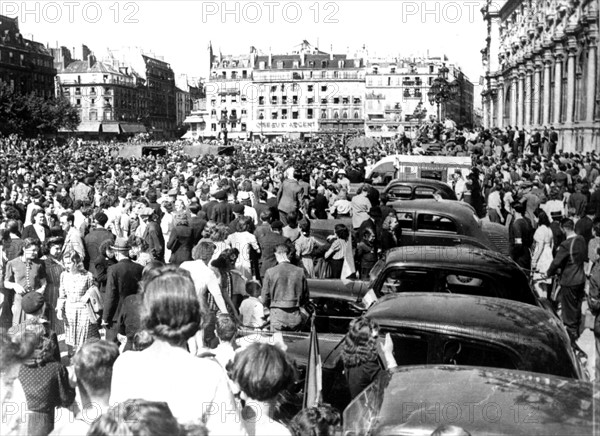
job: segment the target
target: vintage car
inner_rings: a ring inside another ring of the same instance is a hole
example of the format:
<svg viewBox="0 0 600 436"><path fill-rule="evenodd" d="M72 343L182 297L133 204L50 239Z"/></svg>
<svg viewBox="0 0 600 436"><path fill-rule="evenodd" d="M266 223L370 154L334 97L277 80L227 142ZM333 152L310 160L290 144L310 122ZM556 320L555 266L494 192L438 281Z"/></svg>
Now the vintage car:
<svg viewBox="0 0 600 436"><path fill-rule="evenodd" d="M453 425L463 429L471 435L593 435L594 405L593 396L597 396L591 383L532 372L474 367L440 365L436 366L407 366L380 373L373 383L354 399L343 413L343 435L348 436L369 435L373 436L430 435L441 425Z"/></svg>
<svg viewBox="0 0 600 436"><path fill-rule="evenodd" d="M462 294L502 298L541 307L555 316L553 306L545 299L538 298L532 289L525 274L511 259L489 250L484 250L468 246L447 247L441 246L409 246L389 250L372 268L369 281L355 280L309 279L308 283L311 299L316 308L318 330L333 332L346 331L349 320L358 315L375 300L388 294L410 292Z"/></svg>
<svg viewBox="0 0 600 436"><path fill-rule="evenodd" d="M389 332L394 344L394 354L398 365L445 364L469 365L533 371L575 379L586 379L581 364L573 352L566 332L560 320L539 307L502 299L477 296L421 293L405 293L385 296L367 311L364 315L380 325L380 337ZM350 399L341 359L341 348L344 334L319 333L318 338L323 370L323 399L342 409L347 405ZM294 359L302 379L307 365L309 345L308 333L283 333L288 355Z"/></svg>
<svg viewBox="0 0 600 436"><path fill-rule="evenodd" d="M433 199L438 195L441 199L452 200L457 200L456 194L448 184L436 180L419 178L411 179L399 179L391 181L382 192L387 194L390 201L399 200L428 199Z"/></svg>
<svg viewBox="0 0 600 436"><path fill-rule="evenodd" d="M496 234L496 228L488 230L488 223L477 218L472 207L467 203L448 200L415 199L417 200L401 200L388 203L396 212L399 223L402 229L401 246L425 245L441 245L452 246L461 244L488 249L507 254L505 249L495 242L496 237L490 238L491 233ZM317 239L322 242L333 233L336 224L343 224L352 229L352 223L350 218L343 219L323 220L311 220L311 234Z"/></svg>

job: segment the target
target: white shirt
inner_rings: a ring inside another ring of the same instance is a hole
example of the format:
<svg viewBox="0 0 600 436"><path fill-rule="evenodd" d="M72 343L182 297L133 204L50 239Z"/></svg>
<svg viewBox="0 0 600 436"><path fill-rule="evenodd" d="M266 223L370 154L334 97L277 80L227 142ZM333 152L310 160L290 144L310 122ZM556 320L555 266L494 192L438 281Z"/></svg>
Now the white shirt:
<svg viewBox="0 0 600 436"><path fill-rule="evenodd" d="M207 289L213 297L217 306L222 313L228 313L228 312L220 287L220 281L213 270L209 267L201 260L183 262L179 267L190 272L193 281L195 286L196 292L199 298Z"/></svg>
<svg viewBox="0 0 600 436"><path fill-rule="evenodd" d="M249 327L262 327L264 323L264 306L258 298L250 296L250 297L242 301L239 309L242 320L243 325Z"/></svg>
<svg viewBox="0 0 600 436"><path fill-rule="evenodd" d="M229 385L227 375L216 361L206 358L195 357L182 348L172 346L162 340L157 340L148 348L139 352L127 351L116 360L113 370L110 404L123 403L130 399L140 398L145 400L166 402L177 420L182 424L200 421L205 418L210 435L246 435Z"/></svg>

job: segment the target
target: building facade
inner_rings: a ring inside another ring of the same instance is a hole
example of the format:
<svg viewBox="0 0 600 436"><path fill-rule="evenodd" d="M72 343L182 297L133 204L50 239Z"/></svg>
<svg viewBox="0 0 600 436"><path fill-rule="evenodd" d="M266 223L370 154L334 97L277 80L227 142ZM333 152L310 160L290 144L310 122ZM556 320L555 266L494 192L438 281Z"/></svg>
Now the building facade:
<svg viewBox="0 0 600 436"><path fill-rule="evenodd" d="M573 151L585 151L598 150L600 146L600 89L598 77L599 67L597 54L599 13L598 0L507 0L498 10L497 3L490 1L482 11L487 24L488 36L482 55L483 62L486 67L485 88L482 94L484 126L504 128L511 126L531 132L553 126L559 135L558 150Z"/></svg>
<svg viewBox="0 0 600 436"><path fill-rule="evenodd" d="M409 128L416 129L425 112L436 118L437 108L429 104L427 94L430 86L445 61L440 58L414 59L371 59L364 47L355 55L326 53L304 41L288 54L265 54L252 47L248 55L236 56L214 55L210 45L207 52L211 60L211 72L206 87L207 114L205 137L249 138L255 135L270 138L282 136L303 137L327 133L365 133L369 136L394 136ZM450 81L456 80L459 84L459 92L456 99L443 105L444 116L453 119L459 126L473 126L473 85L457 66L450 65Z"/></svg>
<svg viewBox="0 0 600 436"><path fill-rule="evenodd" d="M31 93L44 98L55 98L55 84L56 70L54 66L52 53L43 44L24 38L20 32L17 18L11 18L0 15L0 81L7 83L16 93L27 94Z"/></svg>
<svg viewBox="0 0 600 436"><path fill-rule="evenodd" d="M124 47L119 49L108 49L101 59L105 63L118 70L125 67L134 75L144 82L145 102L144 111L140 114L139 119L146 127L148 131L157 135L169 137L174 135L177 124L176 94L175 75L169 63L165 62L162 57L157 56L153 53L147 52L138 47Z"/></svg>
<svg viewBox="0 0 600 436"><path fill-rule="evenodd" d="M128 67L122 67L117 70L111 65L97 61L94 55L89 54L86 60L74 61L61 70L58 75L58 87L62 96L70 100L73 105L79 110L81 121L78 132L94 134L99 133L116 134L138 133L145 131L139 116L147 111L144 81L137 75L132 73Z"/></svg>

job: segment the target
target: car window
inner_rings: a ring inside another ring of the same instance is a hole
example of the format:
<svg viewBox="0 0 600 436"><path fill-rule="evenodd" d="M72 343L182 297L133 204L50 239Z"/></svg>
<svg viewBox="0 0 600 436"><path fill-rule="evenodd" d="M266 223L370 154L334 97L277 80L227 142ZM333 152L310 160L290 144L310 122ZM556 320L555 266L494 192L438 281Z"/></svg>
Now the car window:
<svg viewBox="0 0 600 436"><path fill-rule="evenodd" d="M447 274L442 282L444 283L444 288L441 290L449 293L471 295L497 297L501 298L505 295L499 295L498 284L493 282L490 278L478 276L467 273L462 273L460 274Z"/></svg>
<svg viewBox="0 0 600 436"><path fill-rule="evenodd" d="M394 186L390 189L388 194L391 199L411 199L412 195L412 189L410 186L402 185L396 185L398 186Z"/></svg>
<svg viewBox="0 0 600 436"><path fill-rule="evenodd" d="M437 275L431 271L409 270L404 270L397 269L386 272L381 290L381 294L386 294L402 292L435 292Z"/></svg>
<svg viewBox="0 0 600 436"><path fill-rule="evenodd" d="M412 230L413 226L413 213L409 212L398 212L397 215L397 220L398 218L400 228L404 230Z"/></svg>
<svg viewBox="0 0 600 436"><path fill-rule="evenodd" d="M415 198L418 199L429 198L433 198L436 191L434 188L426 187L416 187L415 190Z"/></svg>
<svg viewBox="0 0 600 436"><path fill-rule="evenodd" d="M399 366L404 365L422 365L428 363L428 344L426 336L403 334L390 332L393 344L393 352L396 362ZM382 341L385 336L385 329L381 330L380 337Z"/></svg>
<svg viewBox="0 0 600 436"><path fill-rule="evenodd" d="M448 218L439 215L431 214L419 214L417 221L417 231L422 230L457 234L457 227L454 221Z"/></svg>
<svg viewBox="0 0 600 436"><path fill-rule="evenodd" d="M446 342L443 347L443 364L479 366L509 369L518 369L512 357L509 352L482 344L476 344L466 341L453 339Z"/></svg>
<svg viewBox="0 0 600 436"><path fill-rule="evenodd" d="M443 178L443 171L439 170L426 170L422 169L421 172L420 177L422 178L436 180L441 181Z"/></svg>

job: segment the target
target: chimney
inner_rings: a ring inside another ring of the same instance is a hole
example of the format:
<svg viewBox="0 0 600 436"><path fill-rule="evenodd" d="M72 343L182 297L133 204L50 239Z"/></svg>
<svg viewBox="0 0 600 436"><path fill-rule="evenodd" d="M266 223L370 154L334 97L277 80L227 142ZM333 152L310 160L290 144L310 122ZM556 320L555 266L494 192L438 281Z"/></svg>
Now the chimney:
<svg viewBox="0 0 600 436"><path fill-rule="evenodd" d="M272 51L270 46L269 48L268 63L268 67L271 68L272 68Z"/></svg>
<svg viewBox="0 0 600 436"><path fill-rule="evenodd" d="M91 68L95 65L96 61L96 59L94 55L93 54L89 54L87 59L88 63L88 67Z"/></svg>
<svg viewBox="0 0 600 436"><path fill-rule="evenodd" d="M301 50L300 55L300 63L301 67L305 67L306 61L306 50Z"/></svg>
<svg viewBox="0 0 600 436"><path fill-rule="evenodd" d="M331 43L330 48L330 60L333 61L334 59L333 49L333 45Z"/></svg>

